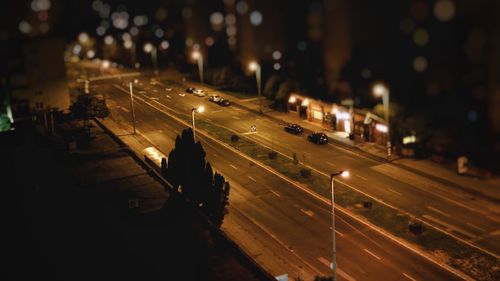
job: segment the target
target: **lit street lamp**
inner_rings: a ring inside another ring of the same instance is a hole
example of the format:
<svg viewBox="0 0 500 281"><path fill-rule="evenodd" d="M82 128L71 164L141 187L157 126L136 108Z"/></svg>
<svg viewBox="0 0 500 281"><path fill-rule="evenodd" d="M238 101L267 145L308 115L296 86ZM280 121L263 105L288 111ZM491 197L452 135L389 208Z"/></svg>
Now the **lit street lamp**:
<svg viewBox="0 0 500 281"><path fill-rule="evenodd" d="M195 111L199 113L203 113L205 109L204 106L200 106L198 107L192 108L192 121L193 137L193 141L196 141L196 137L195 120Z"/></svg>
<svg viewBox="0 0 500 281"><path fill-rule="evenodd" d="M249 63L249 70L252 70L250 71L255 72L257 85L259 101L259 111L262 115L262 103L261 94L262 96L261 89L261 66L257 62L253 61Z"/></svg>
<svg viewBox="0 0 500 281"><path fill-rule="evenodd" d="M144 50L146 53L150 53L152 58L153 66L155 70L155 74L157 71L157 49L154 45L150 43L146 43L144 46Z"/></svg>
<svg viewBox="0 0 500 281"><path fill-rule="evenodd" d="M389 115L389 90L385 85L381 83L378 83L373 86L373 91L374 95L378 97L382 97L384 112L387 128L386 137L387 135L387 160L390 160L391 152L390 130Z"/></svg>
<svg viewBox="0 0 500 281"><path fill-rule="evenodd" d="M344 178L350 177L349 176L349 172L348 170L344 170L336 173L331 174L331 205L332 227L332 275L333 281L336 281L336 271L337 267L336 258L336 249L335 230L335 224L334 203L334 185L335 181L334 177L339 175Z"/></svg>
<svg viewBox="0 0 500 281"><path fill-rule="evenodd" d="M203 56L200 51L196 50L192 53L193 60L194 59L198 60L197 61L199 73L200 81L202 83L204 83L204 79L203 64Z"/></svg>

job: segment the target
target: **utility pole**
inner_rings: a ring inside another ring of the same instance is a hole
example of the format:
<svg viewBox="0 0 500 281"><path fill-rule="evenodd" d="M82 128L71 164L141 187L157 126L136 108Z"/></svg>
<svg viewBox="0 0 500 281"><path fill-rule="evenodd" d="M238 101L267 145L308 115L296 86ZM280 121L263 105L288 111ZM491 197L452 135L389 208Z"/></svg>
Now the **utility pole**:
<svg viewBox="0 0 500 281"><path fill-rule="evenodd" d="M134 105L133 94L133 84L131 81L129 84L130 94L131 108L132 120L133 132L134 136L136 134L135 119Z"/></svg>

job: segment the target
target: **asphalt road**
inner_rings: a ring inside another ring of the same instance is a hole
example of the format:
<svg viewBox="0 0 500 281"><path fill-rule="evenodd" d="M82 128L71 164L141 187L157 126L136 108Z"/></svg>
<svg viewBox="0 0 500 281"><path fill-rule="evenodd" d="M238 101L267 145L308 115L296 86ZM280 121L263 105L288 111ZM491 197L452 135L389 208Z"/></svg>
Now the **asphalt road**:
<svg viewBox="0 0 500 281"><path fill-rule="evenodd" d="M222 107L208 101L208 97L202 98L187 94L183 95L185 87L181 83L165 81L151 85L149 76L144 75L138 79L139 83L134 86L137 95L143 95L179 112L188 114L194 106L203 105L208 109L204 114L198 114L197 118L212 122L232 130L290 157L296 152L300 160L313 168L327 175L340 169L349 169L353 176L348 180L341 180L341 183L375 198L389 205L409 213L431 224L440 229L494 254L499 255L500 251L500 217L498 213L498 208L490 208L492 203L479 199L459 190L455 190L432 180L412 173L389 164L384 164L331 143L326 146L319 146L308 142L305 136L296 136L284 132L283 125L273 120L236 106ZM249 134L251 125L257 125L257 134ZM217 94L228 97L222 93L208 90L209 94ZM100 85L104 84L109 85L110 81L103 81ZM165 91L168 86L173 91Z"/></svg>
<svg viewBox="0 0 500 281"><path fill-rule="evenodd" d="M331 220L329 204L317 199L288 181L255 164L250 164L249 160L199 133L209 161L213 164L214 169L221 172L232 184L229 213L225 221L232 222L237 220L240 225L249 229L255 229L255 243L265 240L270 252L279 253L276 257L267 257L267 259L282 260L286 270L292 278L297 273L303 273L303 278L311 274L329 274L328 263L331 259ZM390 239L343 212L337 211L336 215L338 274L339 280L461 280L453 274ZM162 93L158 87L156 91L137 93L135 108L138 129L142 137L149 140L166 153L172 145L172 140L185 126L162 113L160 102L181 111L188 110L201 103L205 104L207 111L201 118L209 118L213 120L225 119L219 113L226 113L231 116L236 116L241 119L225 116L226 122L239 124L247 113L231 107L218 112L221 108L202 99L186 95L182 97L175 92L166 93L164 87ZM111 107L113 119L118 120L123 128L130 130L130 102L128 94L114 85L103 83L95 86L94 90L105 95ZM266 267L266 257L253 256ZM271 273L276 275L284 273L273 271L271 267ZM149 105L140 100L148 101ZM253 244L253 240L246 243Z"/></svg>

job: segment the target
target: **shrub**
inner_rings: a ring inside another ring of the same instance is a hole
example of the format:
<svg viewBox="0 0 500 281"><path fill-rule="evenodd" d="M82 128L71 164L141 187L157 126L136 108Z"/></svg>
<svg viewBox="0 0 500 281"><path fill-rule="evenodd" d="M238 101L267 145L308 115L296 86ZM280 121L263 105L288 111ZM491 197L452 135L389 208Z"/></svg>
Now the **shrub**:
<svg viewBox="0 0 500 281"><path fill-rule="evenodd" d="M309 178L311 175L311 171L310 169L302 168L300 171L301 176L304 178Z"/></svg>
<svg viewBox="0 0 500 281"><path fill-rule="evenodd" d="M238 141L239 140L239 136L237 135L231 135L231 142L233 142L233 143Z"/></svg>

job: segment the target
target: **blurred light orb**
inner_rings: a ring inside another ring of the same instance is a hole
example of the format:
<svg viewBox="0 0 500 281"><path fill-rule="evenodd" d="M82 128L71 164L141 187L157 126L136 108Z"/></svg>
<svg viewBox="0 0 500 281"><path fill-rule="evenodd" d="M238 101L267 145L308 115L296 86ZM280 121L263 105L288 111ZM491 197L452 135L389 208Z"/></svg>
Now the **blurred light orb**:
<svg viewBox="0 0 500 281"><path fill-rule="evenodd" d="M126 29L129 23L129 17L128 13L124 11L125 12L114 12L112 15L112 22L114 27L118 29Z"/></svg>
<svg viewBox="0 0 500 281"><path fill-rule="evenodd" d="M87 56L87 58L91 59L95 57L95 51L93 50L88 50L86 54Z"/></svg>
<svg viewBox="0 0 500 281"><path fill-rule="evenodd" d="M226 29L226 32L228 36L235 36L237 32L237 28L233 25L232 26L228 26Z"/></svg>
<svg viewBox="0 0 500 281"><path fill-rule="evenodd" d="M164 35L164 31L160 28L159 28L154 31L156 32L154 32L156 37L158 38L162 38Z"/></svg>
<svg viewBox="0 0 500 281"><path fill-rule="evenodd" d="M227 14L225 18L225 23L228 25L232 25L236 24L236 16L233 14Z"/></svg>
<svg viewBox="0 0 500 281"><path fill-rule="evenodd" d="M121 37L123 41L130 41L132 38L130 34L126 32L124 33L123 33Z"/></svg>
<svg viewBox="0 0 500 281"><path fill-rule="evenodd" d="M252 71L256 71L260 66L256 61L251 61L248 66L249 70Z"/></svg>
<svg viewBox="0 0 500 281"><path fill-rule="evenodd" d="M105 18L109 17L109 15L111 11L111 7L107 4L102 4L100 9L99 11L99 15L101 18Z"/></svg>
<svg viewBox="0 0 500 281"><path fill-rule="evenodd" d="M110 24L108 20L102 20L100 24L100 25L106 29L109 29L110 28Z"/></svg>
<svg viewBox="0 0 500 281"><path fill-rule="evenodd" d="M299 41L297 44L297 49L301 51L305 51L307 48L307 43L304 41Z"/></svg>
<svg viewBox="0 0 500 281"><path fill-rule="evenodd" d="M198 43L194 43L192 46L193 49L195 50L199 50L200 49L200 45Z"/></svg>
<svg viewBox="0 0 500 281"><path fill-rule="evenodd" d="M428 61L425 57L421 56L419 56L415 58L413 62L413 67L415 71L420 72L424 72L428 67Z"/></svg>
<svg viewBox="0 0 500 281"><path fill-rule="evenodd" d="M82 49L82 46L78 44L76 44L75 46L74 44L72 51L74 55L79 55Z"/></svg>
<svg viewBox="0 0 500 281"><path fill-rule="evenodd" d="M167 18L168 14L167 10L164 8L160 8L156 11L155 16L156 20L160 22L165 20Z"/></svg>
<svg viewBox="0 0 500 281"><path fill-rule="evenodd" d="M32 32L32 28L31 24L24 20L20 22L18 27L21 33L28 34Z"/></svg>
<svg viewBox="0 0 500 281"><path fill-rule="evenodd" d="M139 34L139 30L138 28L134 26L135 27L130 28L130 30L129 30L131 35L133 36L137 36Z"/></svg>
<svg viewBox="0 0 500 281"><path fill-rule="evenodd" d="M191 47L193 44L194 43L192 38L187 38L185 41L186 46Z"/></svg>
<svg viewBox="0 0 500 281"><path fill-rule="evenodd" d="M363 68L361 71L361 76L366 79L367 79L371 78L372 74L372 71L371 70L367 68Z"/></svg>
<svg viewBox="0 0 500 281"><path fill-rule="evenodd" d="M374 95L379 97L384 96L384 95L389 93L389 91L387 87L382 83L378 83L373 86L373 91Z"/></svg>
<svg viewBox="0 0 500 281"><path fill-rule="evenodd" d="M168 49L170 45L168 41L167 40L163 40L160 44L161 49L166 50Z"/></svg>
<svg viewBox="0 0 500 281"><path fill-rule="evenodd" d="M154 48L152 44L150 43L146 43L143 48L144 50L144 52L148 53L152 52L153 48Z"/></svg>
<svg viewBox="0 0 500 281"><path fill-rule="evenodd" d="M192 58L196 60L201 58L202 57L201 53L197 50L194 50L192 53Z"/></svg>
<svg viewBox="0 0 500 281"><path fill-rule="evenodd" d="M133 18L134 25L135 24L137 26L143 26L147 24L148 24L149 19L148 18L146 15L138 15Z"/></svg>
<svg viewBox="0 0 500 281"><path fill-rule="evenodd" d="M272 54L273 59L277 60L281 59L282 55L282 54L279 50L275 50Z"/></svg>
<svg viewBox="0 0 500 281"><path fill-rule="evenodd" d="M413 37L413 39L416 45L420 46L424 46L428 44L429 40L429 36L428 32L424 29L417 29L414 34Z"/></svg>
<svg viewBox="0 0 500 281"><path fill-rule="evenodd" d="M99 0L94 0L92 3L92 7L94 11L99 12L101 8L103 3Z"/></svg>
<svg viewBox="0 0 500 281"><path fill-rule="evenodd" d="M261 25L263 20L263 18L262 13L256 10L252 12L251 11L250 17L250 21L252 25L257 26Z"/></svg>
<svg viewBox="0 0 500 281"><path fill-rule="evenodd" d="M451 0L439 0L435 3L434 8L434 14L436 18L440 21L445 22L449 21L454 17L455 13L455 5L453 1Z"/></svg>
<svg viewBox="0 0 500 281"><path fill-rule="evenodd" d="M86 43L89 39L89 35L85 32L81 32L78 36L78 41L81 43Z"/></svg>
<svg viewBox="0 0 500 281"><path fill-rule="evenodd" d="M213 37L209 36L210 37L206 37L205 42L206 45L209 46L213 46L214 42L215 44Z"/></svg>
<svg viewBox="0 0 500 281"><path fill-rule="evenodd" d="M100 26L96 28L96 34L100 36L103 36L106 32L106 28L102 27L104 26Z"/></svg>
<svg viewBox="0 0 500 281"><path fill-rule="evenodd" d="M237 41L238 40L234 37L229 37L227 41L229 45L234 46L236 45Z"/></svg>
<svg viewBox="0 0 500 281"><path fill-rule="evenodd" d="M105 35L104 41L106 45L110 45L113 44L114 40L114 39L111 35L107 35L106 37Z"/></svg>
<svg viewBox="0 0 500 281"><path fill-rule="evenodd" d="M133 42L130 40L125 40L123 44L126 49L131 49L133 45Z"/></svg>
<svg viewBox="0 0 500 281"><path fill-rule="evenodd" d="M276 70L280 70L281 68L281 64L277 62L273 64L273 68Z"/></svg>
<svg viewBox="0 0 500 281"><path fill-rule="evenodd" d="M223 24L224 20L224 17L222 13L220 12L215 12L210 15L210 21L212 25L219 25Z"/></svg>
<svg viewBox="0 0 500 281"><path fill-rule="evenodd" d="M33 0L31 3L31 7L34 12L45 11L49 10L51 6L51 4L50 0Z"/></svg>
<svg viewBox="0 0 500 281"><path fill-rule="evenodd" d="M248 5L249 4L245 1L239 1L236 5L236 9L239 14L242 15L247 13L249 8Z"/></svg>

